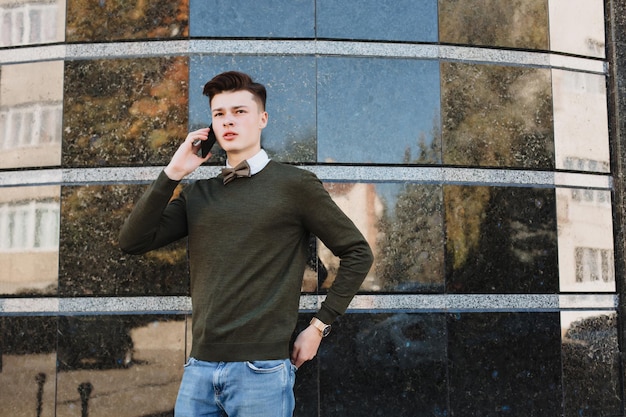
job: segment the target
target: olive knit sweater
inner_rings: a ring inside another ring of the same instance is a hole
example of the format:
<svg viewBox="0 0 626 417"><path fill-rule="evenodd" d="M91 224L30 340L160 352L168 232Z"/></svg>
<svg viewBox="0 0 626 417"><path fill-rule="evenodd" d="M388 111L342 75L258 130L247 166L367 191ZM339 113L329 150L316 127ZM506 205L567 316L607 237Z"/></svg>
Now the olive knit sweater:
<svg viewBox="0 0 626 417"><path fill-rule="evenodd" d="M120 246L127 253L142 254L187 236L191 282L193 337L191 356L203 361L236 361L281 359L289 357L289 343L297 321L301 283L308 255L308 235L313 232L341 261L337 276L316 316L327 325L344 312L368 272L372 262L371 250L361 233L332 200L315 175L299 168L271 161L263 170L249 178L239 178L224 186L221 177L197 181L187 186L176 199L169 201L178 182L170 180L163 171L137 203L135 208L123 225L120 235Z"/></svg>

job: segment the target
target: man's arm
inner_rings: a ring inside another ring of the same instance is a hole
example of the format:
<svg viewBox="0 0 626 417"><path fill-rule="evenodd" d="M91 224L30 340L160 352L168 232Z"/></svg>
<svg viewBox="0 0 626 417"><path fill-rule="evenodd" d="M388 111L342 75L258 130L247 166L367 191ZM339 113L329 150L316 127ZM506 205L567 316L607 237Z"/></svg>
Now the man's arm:
<svg viewBox="0 0 626 417"><path fill-rule="evenodd" d="M331 324L339 315L343 314L364 280L373 262L373 255L369 245L363 236L353 223L334 202L319 180L311 174L314 180L304 182L302 195L306 196L303 207L306 227L314 234L340 259L340 265L335 279L320 310L316 313L315 317L325 324ZM322 339L322 333L314 325L310 325L299 334L294 343L291 359L296 367L315 357Z"/></svg>
<svg viewBox="0 0 626 417"><path fill-rule="evenodd" d="M197 140L207 140L209 129L205 128L189 133L186 139L180 146L165 169L142 196L122 227L119 237L120 246L123 251L133 254L141 254L165 245L181 238L187 234L187 228L184 203L179 200L169 203L175 188L184 177L193 171L209 158L210 154L204 159L197 156L198 145L194 146L193 142Z"/></svg>

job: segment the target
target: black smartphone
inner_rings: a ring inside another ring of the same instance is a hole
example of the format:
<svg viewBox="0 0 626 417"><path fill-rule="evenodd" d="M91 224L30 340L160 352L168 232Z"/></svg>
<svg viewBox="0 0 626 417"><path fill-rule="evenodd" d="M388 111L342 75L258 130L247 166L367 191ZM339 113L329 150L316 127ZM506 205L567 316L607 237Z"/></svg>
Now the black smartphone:
<svg viewBox="0 0 626 417"><path fill-rule="evenodd" d="M198 146L200 143L201 147L196 155L204 159L208 154L216 141L216 137L211 124L209 127L210 129L209 134L207 140L202 141L198 140L193 143L194 146Z"/></svg>

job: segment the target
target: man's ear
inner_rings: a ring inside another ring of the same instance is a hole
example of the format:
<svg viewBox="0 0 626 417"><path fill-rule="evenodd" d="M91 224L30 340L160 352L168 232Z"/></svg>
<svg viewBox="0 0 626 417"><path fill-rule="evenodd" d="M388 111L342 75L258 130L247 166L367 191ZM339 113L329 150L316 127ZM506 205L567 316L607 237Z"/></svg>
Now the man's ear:
<svg viewBox="0 0 626 417"><path fill-rule="evenodd" d="M261 116L259 127L262 129L266 127L268 122L268 113L264 111Z"/></svg>

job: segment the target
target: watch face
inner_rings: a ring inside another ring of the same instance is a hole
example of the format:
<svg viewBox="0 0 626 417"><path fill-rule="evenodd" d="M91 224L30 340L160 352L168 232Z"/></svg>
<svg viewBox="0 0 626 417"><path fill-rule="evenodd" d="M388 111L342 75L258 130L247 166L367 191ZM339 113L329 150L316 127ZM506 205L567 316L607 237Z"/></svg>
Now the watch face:
<svg viewBox="0 0 626 417"><path fill-rule="evenodd" d="M322 331L322 336L325 337L329 334L331 330L331 326L329 325L326 325Z"/></svg>

